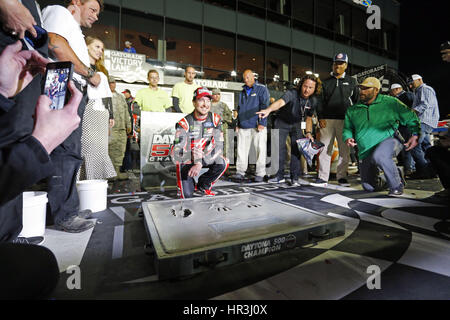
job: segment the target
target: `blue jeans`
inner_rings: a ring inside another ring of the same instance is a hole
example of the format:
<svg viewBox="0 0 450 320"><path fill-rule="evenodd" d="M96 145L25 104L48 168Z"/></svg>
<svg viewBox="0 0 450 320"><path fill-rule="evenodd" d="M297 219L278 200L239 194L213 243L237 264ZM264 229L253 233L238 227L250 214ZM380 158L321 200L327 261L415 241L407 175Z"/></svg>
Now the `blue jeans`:
<svg viewBox="0 0 450 320"><path fill-rule="evenodd" d="M421 133L419 137L418 144L415 148L410 151L413 158L416 163L416 167L417 171L424 173L428 173L429 169L429 162L425 158L425 152L431 145L429 141L429 134L432 132L433 128L425 123L421 123Z"/></svg>
<svg viewBox="0 0 450 320"><path fill-rule="evenodd" d="M276 177L280 180L284 178L284 172L286 155L287 151L286 145L286 141L288 134L291 138L291 149L290 172L290 178L293 180L298 180L301 170L301 163L300 159L301 155L296 141L303 137L301 130L301 123L288 124L280 119L275 119L275 128L279 130L279 164L278 171Z"/></svg>
<svg viewBox="0 0 450 320"><path fill-rule="evenodd" d="M383 170L388 186L391 190L396 189L403 189L403 185L399 173L398 169L394 162L393 158L397 156L404 146L395 138L388 138L380 143L370 155L364 159L360 161L360 166L361 182L364 189L370 192L382 190L382 185L380 184L378 175L379 173L379 169Z"/></svg>

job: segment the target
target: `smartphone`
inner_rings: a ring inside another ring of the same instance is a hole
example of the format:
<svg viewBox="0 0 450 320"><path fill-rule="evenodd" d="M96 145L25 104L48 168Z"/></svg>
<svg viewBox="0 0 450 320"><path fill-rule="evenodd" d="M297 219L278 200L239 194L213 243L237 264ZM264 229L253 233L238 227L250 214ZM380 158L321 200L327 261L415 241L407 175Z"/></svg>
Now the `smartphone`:
<svg viewBox="0 0 450 320"><path fill-rule="evenodd" d="M50 98L52 102L50 108L56 110L62 109L67 102L68 98L68 81L72 78L73 68L73 64L68 61L64 62L54 62L47 64L46 70L45 79L42 92Z"/></svg>

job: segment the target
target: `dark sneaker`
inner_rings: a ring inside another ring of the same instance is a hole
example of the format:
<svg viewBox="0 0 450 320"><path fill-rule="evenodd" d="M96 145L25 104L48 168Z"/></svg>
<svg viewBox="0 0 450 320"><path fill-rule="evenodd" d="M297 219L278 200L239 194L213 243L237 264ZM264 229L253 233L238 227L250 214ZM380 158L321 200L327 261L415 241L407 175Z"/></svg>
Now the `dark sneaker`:
<svg viewBox="0 0 450 320"><path fill-rule="evenodd" d="M388 196L399 196L403 194L403 190L399 188L397 189L391 189L388 194Z"/></svg>
<svg viewBox="0 0 450 320"><path fill-rule="evenodd" d="M294 187L296 187L300 186L300 184L297 179L292 179L290 185Z"/></svg>
<svg viewBox="0 0 450 320"><path fill-rule="evenodd" d="M240 181L244 180L244 176L240 174L236 174L230 177L234 180L236 180Z"/></svg>
<svg viewBox="0 0 450 320"><path fill-rule="evenodd" d="M44 237L40 236L35 236L37 237L19 237L12 241L12 243L19 244L24 244L39 245L43 243L44 241Z"/></svg>
<svg viewBox="0 0 450 320"><path fill-rule="evenodd" d="M350 184L347 179L343 178L342 178L338 180L339 185L346 187L350 187Z"/></svg>
<svg viewBox="0 0 450 320"><path fill-rule="evenodd" d="M315 182L310 183L311 186L322 187L326 187L328 182L323 180L319 178L314 181Z"/></svg>
<svg viewBox="0 0 450 320"><path fill-rule="evenodd" d="M263 182L264 181L264 177L260 176L255 176L254 181L257 182Z"/></svg>
<svg viewBox="0 0 450 320"><path fill-rule="evenodd" d="M284 178L280 179L277 177L275 177L268 180L269 183L284 183L286 180Z"/></svg>
<svg viewBox="0 0 450 320"><path fill-rule="evenodd" d="M93 212L90 209L86 209L78 212L78 217L82 218L83 219L87 219L91 218Z"/></svg>
<svg viewBox="0 0 450 320"><path fill-rule="evenodd" d="M73 216L65 221L55 224L56 229L72 233L77 233L82 232L94 227L95 223L92 221L78 217L79 216Z"/></svg>

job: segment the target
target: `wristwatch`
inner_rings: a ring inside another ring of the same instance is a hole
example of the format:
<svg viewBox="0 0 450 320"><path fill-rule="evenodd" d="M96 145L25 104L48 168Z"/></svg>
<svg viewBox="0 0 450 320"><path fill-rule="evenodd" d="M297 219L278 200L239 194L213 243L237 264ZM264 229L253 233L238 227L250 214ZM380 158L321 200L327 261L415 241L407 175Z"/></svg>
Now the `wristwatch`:
<svg viewBox="0 0 450 320"><path fill-rule="evenodd" d="M86 77L88 79L92 78L94 75L95 74L95 70L91 68L88 68L88 73Z"/></svg>

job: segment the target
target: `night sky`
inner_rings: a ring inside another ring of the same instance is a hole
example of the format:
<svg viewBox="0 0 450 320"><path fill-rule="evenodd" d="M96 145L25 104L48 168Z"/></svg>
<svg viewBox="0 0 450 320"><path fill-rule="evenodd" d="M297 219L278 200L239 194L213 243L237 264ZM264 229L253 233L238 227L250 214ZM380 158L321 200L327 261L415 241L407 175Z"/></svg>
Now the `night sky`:
<svg viewBox="0 0 450 320"><path fill-rule="evenodd" d="M442 61L440 53L440 44L450 39L450 16L446 1L426 0L422 1L414 0L401 1L400 32L400 46L399 71L409 76L412 74L418 74L422 76L424 82L434 88L436 92L439 104L441 119L450 119L450 63Z"/></svg>

